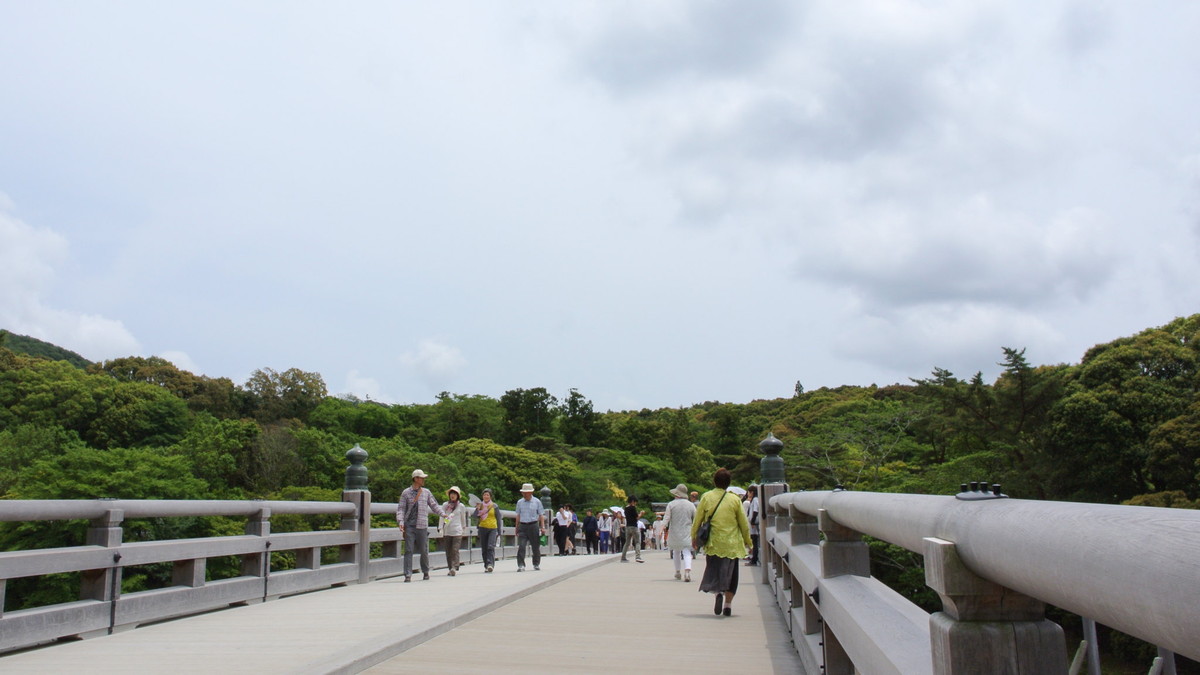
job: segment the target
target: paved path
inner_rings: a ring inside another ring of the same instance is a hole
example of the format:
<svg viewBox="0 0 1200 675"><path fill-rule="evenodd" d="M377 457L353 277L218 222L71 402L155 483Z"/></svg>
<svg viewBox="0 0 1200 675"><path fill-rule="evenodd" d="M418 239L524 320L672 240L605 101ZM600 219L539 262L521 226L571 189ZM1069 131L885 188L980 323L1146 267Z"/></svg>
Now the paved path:
<svg viewBox="0 0 1200 675"><path fill-rule="evenodd" d="M691 584L673 580L673 565L665 552L646 551L646 564L607 564L569 578L549 588L527 596L416 647L365 672L374 675L409 673L460 675L464 672L515 673L541 672L600 673L728 672L804 674L769 588L757 582L760 568L741 568L740 587L729 618L713 615L713 596L696 591L705 561L697 560ZM531 625L549 633L545 640L516 638L516 627Z"/></svg>
<svg viewBox="0 0 1200 675"><path fill-rule="evenodd" d="M464 668L501 673L539 669L557 673L569 666L574 672L662 672L665 668L702 663L756 672L802 673L767 588L745 577L731 618L713 617L711 597L672 579L671 564L665 553L650 551L645 564L619 564L616 556L543 557L542 571L515 572L515 560L500 561L495 573L485 574L479 565L465 566L454 579L436 569L430 581L403 582L394 578L213 612L82 641L70 642L0 657L0 672L7 673L216 673L355 673L379 664L377 672L462 672ZM557 633L559 640L515 642L511 628L520 616L532 614L539 628ZM408 670L421 658L421 670Z"/></svg>

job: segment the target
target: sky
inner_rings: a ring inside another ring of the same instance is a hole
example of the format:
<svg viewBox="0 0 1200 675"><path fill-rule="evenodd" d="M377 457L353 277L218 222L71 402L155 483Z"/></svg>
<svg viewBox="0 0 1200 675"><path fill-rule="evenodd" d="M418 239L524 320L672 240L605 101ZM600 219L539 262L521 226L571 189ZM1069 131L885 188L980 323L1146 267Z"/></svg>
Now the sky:
<svg viewBox="0 0 1200 675"><path fill-rule="evenodd" d="M0 328L50 341L96 361L134 355L163 357L192 372L242 383L258 368L320 372L331 392L393 403L432 403L439 392L500 397L507 389L543 387L562 400L574 387L602 411L769 399L826 386L906 383L940 368L994 380L1005 347L1023 349L1033 364L1078 363L1087 349L1200 310L1200 3L1036 0L624 1L556 3L83 2L0 0Z"/></svg>

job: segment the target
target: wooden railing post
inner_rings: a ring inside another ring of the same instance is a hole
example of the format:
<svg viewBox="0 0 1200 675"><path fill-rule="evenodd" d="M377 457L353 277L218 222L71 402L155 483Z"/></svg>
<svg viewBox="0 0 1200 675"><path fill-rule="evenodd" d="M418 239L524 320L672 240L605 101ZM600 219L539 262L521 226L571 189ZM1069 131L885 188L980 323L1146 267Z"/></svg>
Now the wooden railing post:
<svg viewBox="0 0 1200 675"><path fill-rule="evenodd" d="M869 550L860 533L836 523L825 508L818 511L818 526L825 539L820 544L822 578L850 575L870 577ZM825 675L853 675L855 671L854 665L837 636L830 629L827 623L821 622L824 653Z"/></svg>
<svg viewBox="0 0 1200 675"><path fill-rule="evenodd" d="M769 585L772 581L772 569L776 570L774 576L778 576L778 566L773 547L768 539L768 524L774 525L776 533L788 531L786 525L780 526L780 518L788 518L785 510L782 515L772 512L768 507L771 498L787 491L788 484L781 482L759 484L758 488L759 520L758 524L759 556L759 562L761 573L761 583ZM769 523L768 518L773 518L775 522Z"/></svg>
<svg viewBox="0 0 1200 675"><path fill-rule="evenodd" d="M790 540L792 546L807 545L819 545L821 541L821 535L816 517L807 514L792 505L788 507L790 515ZM800 615L802 633L806 635L812 635L822 631L822 622L819 608L813 596L805 592L799 583L794 583L793 607L802 607L803 611Z"/></svg>
<svg viewBox="0 0 1200 675"><path fill-rule="evenodd" d="M368 583L370 579L370 541L371 519L371 493L367 490L345 490L342 494L342 501L355 504L357 512L343 516L340 529L357 531L359 535L357 545L342 548L340 554L340 562L352 562L357 565L359 570L358 583Z"/></svg>
<svg viewBox="0 0 1200 675"><path fill-rule="evenodd" d="M113 634L116 617L116 602L120 598L123 572L119 562L122 556L118 549L112 554L112 563L110 567L81 571L81 600L95 600L108 603L108 630L83 633L82 636L89 637L99 634ZM86 535L86 544L108 548L119 549L122 543L124 513L123 509L108 509L103 516L93 519Z"/></svg>
<svg viewBox="0 0 1200 675"><path fill-rule="evenodd" d="M270 561L270 524L271 508L263 506L256 514L249 517L245 529L245 534L261 537L263 541L262 551L243 555L241 563L241 575L246 576L263 578L263 596L260 600L266 600L269 596L268 590Z"/></svg>
<svg viewBox="0 0 1200 675"><path fill-rule="evenodd" d="M934 673L938 675L994 675L1030 673L1063 674L1067 673L1067 654L1062 628L1045 618L1045 603L979 577L964 565L953 542L930 537L924 539L926 583L942 598L943 611L930 615L930 635Z"/></svg>
<svg viewBox="0 0 1200 675"><path fill-rule="evenodd" d="M82 581L81 588L81 599L114 602L120 595L122 571L118 564L121 553L115 552L112 567L81 572ZM124 511L120 509L108 509L104 515L91 521L91 526L86 533L86 545L118 549L122 544L123 531L121 525L124 519Z"/></svg>

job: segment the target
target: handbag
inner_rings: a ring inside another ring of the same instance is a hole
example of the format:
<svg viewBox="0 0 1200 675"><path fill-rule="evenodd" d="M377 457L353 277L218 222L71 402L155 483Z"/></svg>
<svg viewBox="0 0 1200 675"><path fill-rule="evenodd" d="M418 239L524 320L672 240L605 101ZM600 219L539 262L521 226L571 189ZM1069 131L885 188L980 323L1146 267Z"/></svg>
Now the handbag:
<svg viewBox="0 0 1200 675"><path fill-rule="evenodd" d="M712 519L724 498L728 495L727 491L721 498L711 514L698 528L696 538L701 547L706 545L711 535L711 523Z"/></svg>

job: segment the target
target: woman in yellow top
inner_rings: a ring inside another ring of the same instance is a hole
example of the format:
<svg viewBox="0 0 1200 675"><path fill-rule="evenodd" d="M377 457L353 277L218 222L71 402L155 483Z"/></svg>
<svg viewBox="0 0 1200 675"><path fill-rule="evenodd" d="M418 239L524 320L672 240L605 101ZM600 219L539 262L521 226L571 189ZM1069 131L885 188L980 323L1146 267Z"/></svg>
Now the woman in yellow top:
<svg viewBox="0 0 1200 675"><path fill-rule="evenodd" d="M494 548L497 540L499 521L497 506L492 500L492 490L484 489L482 495L482 500L478 503L475 514L479 520L477 528L477 536L481 549L486 573L493 572L495 553Z"/></svg>
<svg viewBox="0 0 1200 675"><path fill-rule="evenodd" d="M740 561L746 557L751 541L749 524L739 499L735 496L726 499L732 475L726 468L720 468L714 475L715 489L706 492L700 499L692 525L691 534L694 548L700 548L696 536L701 525L711 518L710 536L705 548L706 565L704 575L698 590L716 594L714 614L730 616L732 600L737 590Z"/></svg>

